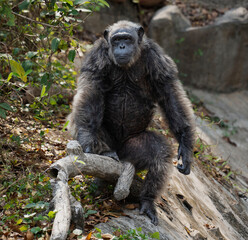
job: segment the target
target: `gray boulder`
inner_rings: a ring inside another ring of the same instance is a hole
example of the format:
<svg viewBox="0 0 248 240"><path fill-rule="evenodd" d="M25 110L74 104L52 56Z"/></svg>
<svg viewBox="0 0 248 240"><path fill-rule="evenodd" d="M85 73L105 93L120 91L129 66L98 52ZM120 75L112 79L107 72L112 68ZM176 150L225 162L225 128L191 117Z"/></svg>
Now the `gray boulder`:
<svg viewBox="0 0 248 240"><path fill-rule="evenodd" d="M201 88L215 91L226 92L247 88L248 86L248 47L247 43L248 39L248 11L244 8L240 8L228 11L226 14L216 20L214 24L202 27L190 27L188 22L182 15L177 7L166 7L158 11L153 18L149 26L149 36L158 42L164 48L167 53L173 57L178 66L180 79L186 84Z"/></svg>

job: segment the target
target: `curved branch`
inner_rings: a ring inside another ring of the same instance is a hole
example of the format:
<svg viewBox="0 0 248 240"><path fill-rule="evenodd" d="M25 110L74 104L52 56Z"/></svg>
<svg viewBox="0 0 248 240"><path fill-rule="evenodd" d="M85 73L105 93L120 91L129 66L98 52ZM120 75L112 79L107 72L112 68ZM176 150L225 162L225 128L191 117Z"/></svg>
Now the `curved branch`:
<svg viewBox="0 0 248 240"><path fill-rule="evenodd" d="M12 10L12 14L16 15L17 16L25 19L29 21L34 22L38 24L40 24L44 26L55 28L59 28L59 26L56 26L45 23L38 21L35 20L25 16L17 13L13 11Z"/></svg>

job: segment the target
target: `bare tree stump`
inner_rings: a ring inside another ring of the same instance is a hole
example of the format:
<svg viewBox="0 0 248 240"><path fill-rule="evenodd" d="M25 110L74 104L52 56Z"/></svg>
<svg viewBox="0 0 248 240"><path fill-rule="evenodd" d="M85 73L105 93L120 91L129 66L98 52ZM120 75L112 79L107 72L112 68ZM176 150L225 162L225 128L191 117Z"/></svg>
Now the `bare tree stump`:
<svg viewBox="0 0 248 240"><path fill-rule="evenodd" d="M66 239L71 221L75 223L76 227L82 230L84 222L83 215L83 208L70 193L67 181L70 178L78 175L82 173L100 178L109 181L118 181L114 191L114 196L117 200L121 200L125 198L129 195L135 172L135 168L131 163L127 162L122 163L113 159L112 158L100 155L83 153L81 146L77 141L73 140L67 144L67 148L68 156L59 160L50 166L49 171L50 176L56 178L53 185L53 193L54 197L53 200L55 211L57 211L54 222L51 238L53 240L61 239L60 240Z"/></svg>

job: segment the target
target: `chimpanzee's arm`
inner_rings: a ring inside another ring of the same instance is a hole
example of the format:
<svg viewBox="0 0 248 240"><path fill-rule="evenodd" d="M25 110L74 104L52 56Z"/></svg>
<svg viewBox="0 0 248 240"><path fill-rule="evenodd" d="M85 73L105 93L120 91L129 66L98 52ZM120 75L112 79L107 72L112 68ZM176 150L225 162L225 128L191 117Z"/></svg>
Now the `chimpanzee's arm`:
<svg viewBox="0 0 248 240"><path fill-rule="evenodd" d="M192 155L194 140L194 133L193 112L189 101L185 93L179 80L177 80L177 69L175 64L172 59L167 56L163 55L162 50L155 44L150 52L150 58L152 58L153 62L148 68L150 73L151 79L151 83L153 86L154 91L154 95L169 125L170 130L172 131L176 138L179 144L178 153L178 159L181 155L183 164L178 164L177 169L182 173L186 175L190 173L190 168L192 160Z"/></svg>
<svg viewBox="0 0 248 240"><path fill-rule="evenodd" d="M78 80L77 87L77 92L73 100L73 107L72 112L69 117L69 130L72 136L77 139L83 148L84 152L94 152L94 151L99 143L98 135L98 131L100 130L102 122L104 110L104 99L103 80L106 74L107 70L108 60L107 53L107 49L104 43L104 39L101 39L95 43L92 50L88 54L85 59L82 67L81 74Z"/></svg>
<svg viewBox="0 0 248 240"><path fill-rule="evenodd" d="M182 160L183 164L181 166L180 163L177 167L180 172L186 175L190 173L190 167L192 159L192 155L194 139L193 135L193 124L192 117L193 115L189 101L186 97L183 89L179 80L172 79L170 83L168 83L163 86L164 92L160 92L160 95L165 94L159 101L159 105L164 113L167 120L170 128L179 143L178 154L178 160L182 155Z"/></svg>

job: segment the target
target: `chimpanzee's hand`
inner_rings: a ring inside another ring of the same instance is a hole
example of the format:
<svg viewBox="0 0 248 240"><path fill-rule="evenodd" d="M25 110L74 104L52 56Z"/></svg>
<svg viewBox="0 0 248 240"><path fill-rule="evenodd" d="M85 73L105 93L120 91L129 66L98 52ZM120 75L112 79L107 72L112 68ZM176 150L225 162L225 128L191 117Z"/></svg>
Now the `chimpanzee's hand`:
<svg viewBox="0 0 248 240"><path fill-rule="evenodd" d="M88 142L84 144L83 148L83 152L88 153L94 153L94 148L95 150L98 144L98 141L94 139L91 139L91 141L88 141Z"/></svg>
<svg viewBox="0 0 248 240"><path fill-rule="evenodd" d="M119 162L120 160L116 152L114 151L110 151L102 153L103 156L107 156Z"/></svg>
<svg viewBox="0 0 248 240"><path fill-rule="evenodd" d="M98 144L98 143L97 139L93 136L89 132L83 131L81 129L78 131L78 135L77 139L81 146L83 150L83 152L88 153L94 153L94 148L95 150Z"/></svg>
<svg viewBox="0 0 248 240"><path fill-rule="evenodd" d="M140 205L140 214L146 214L151 220L151 221L154 225L158 225L158 219L156 213L156 212L153 201L149 200L141 200Z"/></svg>
<svg viewBox="0 0 248 240"><path fill-rule="evenodd" d="M177 165L177 169L178 169L180 173L187 175L190 174L191 160L191 155L189 151L184 145L180 144L179 143L178 154L178 161L182 155L182 163L184 164L179 164Z"/></svg>

